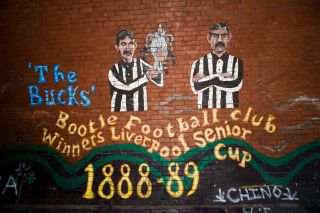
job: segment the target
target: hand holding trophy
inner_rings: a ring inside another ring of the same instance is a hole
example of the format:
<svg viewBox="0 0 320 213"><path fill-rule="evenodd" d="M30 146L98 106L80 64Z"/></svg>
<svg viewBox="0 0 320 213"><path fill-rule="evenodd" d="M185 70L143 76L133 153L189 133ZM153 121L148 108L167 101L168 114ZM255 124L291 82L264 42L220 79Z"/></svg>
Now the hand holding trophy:
<svg viewBox="0 0 320 213"><path fill-rule="evenodd" d="M146 74L149 79L155 83L160 86L163 86L163 76L168 73L167 70L167 62L170 58L173 62L173 64L175 64L175 60L173 55L172 53L173 47L172 49L173 36L171 35L166 35L163 29L162 28L161 24L159 24L158 31L152 34L148 34L146 38L146 44L144 48L142 50L144 53L145 58L147 56L151 53L154 58L154 64L153 66ZM156 73L157 71L158 75Z"/></svg>

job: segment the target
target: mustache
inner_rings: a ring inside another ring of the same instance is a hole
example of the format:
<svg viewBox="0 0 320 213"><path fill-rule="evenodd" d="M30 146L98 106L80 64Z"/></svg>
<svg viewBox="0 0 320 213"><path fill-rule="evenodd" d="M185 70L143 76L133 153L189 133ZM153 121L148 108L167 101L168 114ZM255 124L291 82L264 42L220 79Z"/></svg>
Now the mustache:
<svg viewBox="0 0 320 213"><path fill-rule="evenodd" d="M221 47L225 48L225 43L221 41L220 41L215 44L216 49L217 47Z"/></svg>
<svg viewBox="0 0 320 213"><path fill-rule="evenodd" d="M123 53L124 54L130 56L128 55L132 55L132 51L130 50L124 50Z"/></svg>

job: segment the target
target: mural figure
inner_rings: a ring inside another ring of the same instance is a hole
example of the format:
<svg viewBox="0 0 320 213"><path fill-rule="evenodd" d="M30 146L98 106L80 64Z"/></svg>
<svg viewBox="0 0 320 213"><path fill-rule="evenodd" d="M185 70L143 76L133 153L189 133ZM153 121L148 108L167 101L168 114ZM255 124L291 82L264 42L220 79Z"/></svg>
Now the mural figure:
<svg viewBox="0 0 320 213"><path fill-rule="evenodd" d="M147 94L146 85L148 81L158 77L159 75L159 71L140 58L133 58L137 45L135 40L135 36L133 32L129 30L122 30L117 34L116 39L116 43L115 47L117 51L121 54L122 59L111 68L108 75L110 88L111 100L111 112L142 111L147 111L148 108L147 103ZM163 86L153 81L152 82L158 86ZM164 54L159 51L157 54L161 55Z"/></svg>
<svg viewBox="0 0 320 213"><path fill-rule="evenodd" d="M232 36L229 27L226 23L216 23L210 27L207 37L208 42L211 45L212 51L206 55L195 61L192 65L190 79L191 88L194 93L198 95L198 99L197 104L199 109L204 108L238 108L239 104L239 91L242 87L243 75L243 64L241 59L227 53L227 46L230 41Z"/></svg>

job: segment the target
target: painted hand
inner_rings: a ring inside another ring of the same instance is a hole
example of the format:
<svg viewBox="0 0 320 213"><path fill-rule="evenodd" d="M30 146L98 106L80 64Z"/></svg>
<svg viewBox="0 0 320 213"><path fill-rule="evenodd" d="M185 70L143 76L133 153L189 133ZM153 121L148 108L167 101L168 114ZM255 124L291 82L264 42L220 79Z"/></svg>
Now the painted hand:
<svg viewBox="0 0 320 213"><path fill-rule="evenodd" d="M150 69L150 70L146 72L146 75L148 79L152 79L157 77L160 73L157 71L153 69Z"/></svg>
<svg viewBox="0 0 320 213"><path fill-rule="evenodd" d="M228 73L221 73L220 76L227 78L232 77L232 75Z"/></svg>
<svg viewBox="0 0 320 213"><path fill-rule="evenodd" d="M193 82L197 82L198 81L204 77L205 77L205 75L201 73L196 74L195 76L193 76L192 80Z"/></svg>
<svg viewBox="0 0 320 213"><path fill-rule="evenodd" d="M159 48L156 53L156 54L158 61L162 62L166 60L168 53L167 51L163 51L163 50Z"/></svg>

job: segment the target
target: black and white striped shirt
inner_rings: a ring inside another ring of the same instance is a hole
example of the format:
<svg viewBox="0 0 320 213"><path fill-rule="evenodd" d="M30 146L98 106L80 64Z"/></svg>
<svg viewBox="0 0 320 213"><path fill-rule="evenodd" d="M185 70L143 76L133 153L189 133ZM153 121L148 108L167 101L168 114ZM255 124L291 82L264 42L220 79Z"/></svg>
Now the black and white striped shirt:
<svg viewBox="0 0 320 213"><path fill-rule="evenodd" d="M199 109L202 108L238 108L239 104L239 91L242 87L243 75L243 64L241 59L226 53L219 57L211 52L199 59L194 62L191 69L190 81L191 87L193 92L198 95L198 100L197 104ZM193 82L192 78L199 73L203 74L205 77L196 82ZM231 77L222 77L220 74L222 73L227 73L231 75Z"/></svg>
<svg viewBox="0 0 320 213"><path fill-rule="evenodd" d="M146 86L148 79L145 74L151 66L141 59L135 57L131 63L126 63L122 60L115 64L109 71L108 75L110 88L111 102L111 111L113 112L138 111L145 111L148 109L147 102L147 93Z"/></svg>

